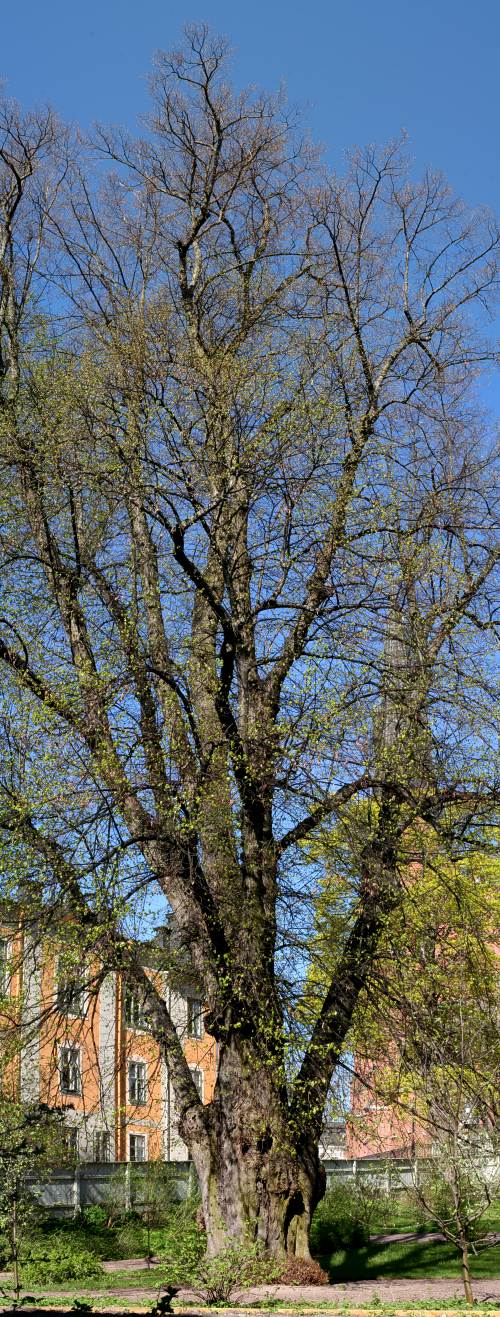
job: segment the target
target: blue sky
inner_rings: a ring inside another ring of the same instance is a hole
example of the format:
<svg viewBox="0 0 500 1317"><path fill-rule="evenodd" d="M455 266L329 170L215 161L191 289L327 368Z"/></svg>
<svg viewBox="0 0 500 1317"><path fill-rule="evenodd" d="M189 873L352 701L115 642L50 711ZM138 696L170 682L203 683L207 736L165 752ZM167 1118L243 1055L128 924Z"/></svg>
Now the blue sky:
<svg viewBox="0 0 500 1317"><path fill-rule="evenodd" d="M194 0L188 4L157 0L47 0L20 0L4 9L0 27L0 74L6 77L8 92L26 105L49 100L64 117L89 125L95 119L132 124L147 105L146 76L154 50L177 43L184 22L207 21L214 29L227 35L235 48L234 73L238 82L256 82L271 88L284 79L290 100L303 107L314 136L324 141L331 164L340 164L343 148L356 142L383 141L406 128L417 168L430 164L445 171L453 187L471 203L498 206L500 199L498 70L500 63L500 5L493 0L355 0L309 0L299 5L279 0L231 0Z"/></svg>

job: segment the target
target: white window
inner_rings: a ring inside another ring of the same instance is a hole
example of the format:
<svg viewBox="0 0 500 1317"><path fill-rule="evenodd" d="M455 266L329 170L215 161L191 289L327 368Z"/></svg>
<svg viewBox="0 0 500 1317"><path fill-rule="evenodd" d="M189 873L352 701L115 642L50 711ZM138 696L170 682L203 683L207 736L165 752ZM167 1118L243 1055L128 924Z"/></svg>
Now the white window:
<svg viewBox="0 0 500 1317"><path fill-rule="evenodd" d="M187 1028L188 1036L197 1039L201 1038L203 1034L203 1008L202 1003L199 999L188 997L187 1002Z"/></svg>
<svg viewBox="0 0 500 1317"><path fill-rule="evenodd" d="M57 1008L60 1013L78 1018L83 1018L86 1012L86 998L85 987L73 969L70 973L59 960L57 972Z"/></svg>
<svg viewBox="0 0 500 1317"><path fill-rule="evenodd" d="M146 1162L146 1136L139 1134L129 1134L129 1158L131 1162Z"/></svg>
<svg viewBox="0 0 500 1317"><path fill-rule="evenodd" d="M105 1130L95 1131L93 1138L93 1153L95 1162L106 1163L111 1161L111 1136L109 1131Z"/></svg>
<svg viewBox="0 0 500 1317"><path fill-rule="evenodd" d="M62 1094L81 1094L81 1076L80 1049L70 1045L65 1045L60 1048L59 1060L60 1088Z"/></svg>
<svg viewBox="0 0 500 1317"><path fill-rule="evenodd" d="M128 1090L129 1102L134 1105L145 1105L147 1101L147 1082L146 1063L141 1061L130 1061L128 1067Z"/></svg>
<svg viewBox="0 0 500 1317"><path fill-rule="evenodd" d="M0 938L0 995L8 995L10 984L10 973L9 969L10 951L10 943L8 939L4 938Z"/></svg>
<svg viewBox="0 0 500 1317"><path fill-rule="evenodd" d="M203 1098L203 1071L198 1067L190 1067L191 1075L194 1083L197 1089L199 1095L202 1100Z"/></svg>
<svg viewBox="0 0 500 1317"><path fill-rule="evenodd" d="M144 1002L141 993L128 987L125 994L125 1021L126 1027L140 1031L149 1031L150 1025L148 1020L145 1015L144 1006Z"/></svg>

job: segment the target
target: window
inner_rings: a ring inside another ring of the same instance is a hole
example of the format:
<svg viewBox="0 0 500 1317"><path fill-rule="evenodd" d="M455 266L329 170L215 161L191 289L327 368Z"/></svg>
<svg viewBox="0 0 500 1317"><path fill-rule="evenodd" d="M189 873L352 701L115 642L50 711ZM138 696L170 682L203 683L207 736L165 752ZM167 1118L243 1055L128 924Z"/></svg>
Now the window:
<svg viewBox="0 0 500 1317"><path fill-rule="evenodd" d="M187 1032L190 1037L198 1039L202 1037L203 1031L203 1009L202 1002L195 998L187 998Z"/></svg>
<svg viewBox="0 0 500 1317"><path fill-rule="evenodd" d="M197 1089L200 1098L203 1098L203 1073L201 1069L197 1067L190 1067L191 1075L194 1083Z"/></svg>
<svg viewBox="0 0 500 1317"><path fill-rule="evenodd" d="M9 990L9 978L10 980L9 969L10 945L8 939L0 938L0 995L6 995Z"/></svg>
<svg viewBox="0 0 500 1317"><path fill-rule="evenodd" d="M86 1011L85 992L85 987L75 976L70 974L59 963L57 975L57 1008L60 1013L80 1018L84 1016Z"/></svg>
<svg viewBox="0 0 500 1317"><path fill-rule="evenodd" d="M61 1093L68 1094L81 1094L81 1082L80 1049L72 1046L62 1046L60 1050L59 1064L60 1074L60 1085Z"/></svg>
<svg viewBox="0 0 500 1317"><path fill-rule="evenodd" d="M147 1089L146 1066L145 1062L138 1062L134 1061L129 1063L128 1068L128 1088L129 1102L134 1105L145 1105L147 1100Z"/></svg>
<svg viewBox="0 0 500 1317"><path fill-rule="evenodd" d="M135 1134L129 1134L129 1157L131 1162L146 1162L146 1139L145 1135Z"/></svg>
<svg viewBox="0 0 500 1317"><path fill-rule="evenodd" d="M102 1130L94 1132L93 1143L93 1153L95 1162L105 1163L111 1161L111 1139L110 1132L106 1130Z"/></svg>
<svg viewBox="0 0 500 1317"><path fill-rule="evenodd" d="M127 987L125 997L125 1021L126 1027L137 1030L146 1031L150 1030L150 1024L144 1013L144 1002L140 993Z"/></svg>

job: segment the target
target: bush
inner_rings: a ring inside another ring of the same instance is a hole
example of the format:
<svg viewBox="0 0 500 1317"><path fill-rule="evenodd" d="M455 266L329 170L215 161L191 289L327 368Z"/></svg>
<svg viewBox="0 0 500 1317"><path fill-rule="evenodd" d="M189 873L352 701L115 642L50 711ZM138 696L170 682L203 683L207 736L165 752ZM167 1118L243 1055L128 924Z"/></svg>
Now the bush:
<svg viewBox="0 0 500 1317"><path fill-rule="evenodd" d="M198 1204L196 1200L191 1200L171 1210L167 1225L162 1230L152 1231L151 1237L154 1250L168 1266L167 1281L173 1284L186 1284L194 1279L206 1248L206 1236L197 1221L196 1212Z"/></svg>
<svg viewBox="0 0 500 1317"><path fill-rule="evenodd" d="M38 1284L57 1284L74 1280L82 1280L102 1275L99 1261L91 1251L80 1246L75 1247L70 1237L61 1234L48 1239L38 1238L25 1245L22 1252L21 1267L23 1285L28 1286Z"/></svg>
<svg viewBox="0 0 500 1317"><path fill-rule="evenodd" d="M98 1217L94 1221L86 1219L86 1210L77 1220L61 1222L57 1219L44 1224L43 1229L35 1235L37 1240L43 1239L47 1250L62 1252L67 1249L78 1252L87 1250L100 1259L106 1259L124 1256L117 1241L116 1231L100 1224ZM89 1211L94 1212L92 1207Z"/></svg>
<svg viewBox="0 0 500 1317"><path fill-rule="evenodd" d="M115 1232L115 1237L117 1246L115 1250L117 1257L124 1258L140 1258L145 1256L146 1247L145 1234L142 1223L139 1219L135 1219L131 1218L123 1224L116 1227Z"/></svg>
<svg viewBox="0 0 500 1317"><path fill-rule="evenodd" d="M363 1201L363 1190L347 1184L336 1184L327 1192L314 1213L311 1228L311 1243L314 1253L320 1256L328 1256L335 1248L358 1248L368 1243L370 1230L365 1205Z"/></svg>
<svg viewBox="0 0 500 1317"><path fill-rule="evenodd" d="M131 1204L132 1208L150 1228L167 1224L172 1207L179 1202L175 1176L175 1168L170 1164L158 1161L145 1163L141 1166L134 1166L130 1169L129 1178Z"/></svg>
<svg viewBox="0 0 500 1317"><path fill-rule="evenodd" d="M316 1260L297 1257L289 1257L280 1275L280 1282L284 1284L301 1286L310 1285L329 1285L329 1276Z"/></svg>
<svg viewBox="0 0 500 1317"><path fill-rule="evenodd" d="M279 1265L254 1245L229 1244L214 1257L205 1257L198 1266L195 1278L195 1288L208 1305L226 1303L240 1290L255 1285L276 1282L279 1278Z"/></svg>
<svg viewBox="0 0 500 1317"><path fill-rule="evenodd" d="M108 1210L103 1206L96 1204L87 1207L83 1209L81 1216L82 1223L92 1231L100 1231L106 1228L108 1219Z"/></svg>

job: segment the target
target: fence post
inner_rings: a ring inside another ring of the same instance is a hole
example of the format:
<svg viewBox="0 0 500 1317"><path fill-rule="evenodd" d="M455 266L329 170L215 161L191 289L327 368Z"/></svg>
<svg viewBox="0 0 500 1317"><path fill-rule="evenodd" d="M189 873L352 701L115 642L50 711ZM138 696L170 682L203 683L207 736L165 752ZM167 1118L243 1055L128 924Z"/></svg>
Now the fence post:
<svg viewBox="0 0 500 1317"><path fill-rule="evenodd" d="M77 1218L81 1209L80 1175L80 1169L78 1163L75 1163L72 1188L73 1206L73 1217Z"/></svg>
<svg viewBox="0 0 500 1317"><path fill-rule="evenodd" d="M131 1209L131 1185L130 1166L130 1162L125 1162L125 1174L124 1178L125 1182L125 1208L128 1213Z"/></svg>
<svg viewBox="0 0 500 1317"><path fill-rule="evenodd" d="M187 1185L187 1196L189 1197L195 1192L196 1188L196 1174L194 1164L193 1162L189 1162L188 1166Z"/></svg>

